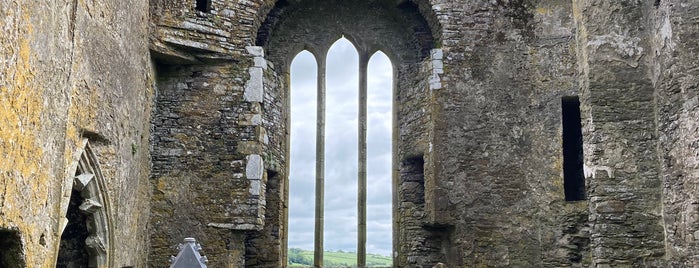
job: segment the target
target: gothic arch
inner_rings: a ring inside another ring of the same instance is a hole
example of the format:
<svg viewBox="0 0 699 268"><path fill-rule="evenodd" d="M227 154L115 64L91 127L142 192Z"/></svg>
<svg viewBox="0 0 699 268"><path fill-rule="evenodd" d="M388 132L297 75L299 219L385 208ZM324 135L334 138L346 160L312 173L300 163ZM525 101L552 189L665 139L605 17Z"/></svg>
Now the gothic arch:
<svg viewBox="0 0 699 268"><path fill-rule="evenodd" d="M399 215L422 215L408 211L399 205L405 198L405 183L412 183L406 172L401 172L399 163L410 157L419 156L425 160L426 174L430 174L429 146L431 137L429 119L433 109L430 95L433 88L442 87L437 83L433 83L443 71L441 50L434 50L440 44L441 30L430 4L422 0L390 1L386 0L364 1L328 0L324 1L304 0L279 0L269 12L257 33L256 45L264 48L267 60L277 67L274 71L288 80L291 63L299 52L305 50L311 52L319 63L318 74L325 73L327 51L338 39L345 37L358 50L360 65L360 92L366 92L366 65L376 51L382 51L390 59L393 69L393 172L393 235L394 265L407 266L411 249L397 246L433 234L423 229L421 225L427 218L403 219ZM325 92L324 77L319 75L318 92ZM425 211L427 206L424 202L408 209L416 211ZM317 184L322 186L323 172L316 172ZM322 233L322 223L316 223L316 233ZM287 84L282 90L287 96L290 89ZM319 124L317 132L323 133L324 124ZM366 122L366 114L360 117L359 122ZM286 243L286 236L282 233L282 243ZM408 230L417 230L421 233L403 231ZM288 205L288 190L285 201ZM322 265L322 256L317 264ZM317 249L322 247L321 240ZM365 127L359 133L365 133ZM361 169L359 174L366 174ZM440 256L436 249L435 256ZM282 259L286 256L284 249ZM316 197L321 195L317 190ZM437 263L432 260L425 261ZM364 144L365 140L358 143Z"/></svg>
<svg viewBox="0 0 699 268"><path fill-rule="evenodd" d="M344 36L355 46L360 53L366 53L370 55L379 50L383 51L395 63L415 63L429 56L430 49L439 43L441 38L440 27L435 15L427 1L345 1L338 0L324 1L297 1L279 0L271 10L258 30L256 44L265 47L268 59L287 71L295 55L302 50L308 50L317 56L325 53L333 43Z"/></svg>
<svg viewBox="0 0 699 268"><path fill-rule="evenodd" d="M88 140L86 138L82 144L82 148L80 151L80 157L75 165L73 174L75 175L71 181L72 187L70 198L71 200L65 203L72 203L67 206L63 212L68 220L61 233L61 240L63 241L66 234L67 227L73 225L84 225L81 227L86 228L85 241L79 241L81 246L84 244L84 252L87 254L86 259L88 267L111 267L112 245L113 240L112 227L112 223L109 214L109 200L105 182L96 156L90 147ZM58 254L57 262L60 262L63 252L61 247ZM77 213L85 215L82 217L74 217L68 214ZM70 222L71 218L78 219L85 222ZM79 200L79 205L75 204Z"/></svg>

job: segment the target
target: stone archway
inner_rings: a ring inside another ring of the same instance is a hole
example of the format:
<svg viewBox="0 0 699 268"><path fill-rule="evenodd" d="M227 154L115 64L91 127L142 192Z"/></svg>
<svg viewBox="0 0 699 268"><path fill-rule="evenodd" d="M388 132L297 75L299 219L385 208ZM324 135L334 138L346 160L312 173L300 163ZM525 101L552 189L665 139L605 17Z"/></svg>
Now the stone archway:
<svg viewBox="0 0 699 268"><path fill-rule="evenodd" d="M82 152L74 173L69 204L66 211L67 224L62 232L56 267L74 267L71 265L79 265L79 267L106 267L110 266L112 234L111 222L108 211L109 206L107 193L105 189L105 183L96 156L91 149L88 141L84 139Z"/></svg>
<svg viewBox="0 0 699 268"><path fill-rule="evenodd" d="M413 178L402 172L399 163L418 157L425 160L425 174L430 174L429 166L431 158L429 148L430 130L429 119L432 108L430 102L431 89L438 84L438 74L442 71L440 50L434 50L439 44L439 26L435 22L429 3L425 1L375 1L371 2L349 1L278 1L258 31L257 45L264 48L267 60L277 66L277 75L284 77L288 84L290 64L296 54L304 50L311 52L320 63L318 73L323 73L325 55L331 45L343 35L357 48L361 62L366 63L371 55L380 50L386 53L394 64L394 105L393 170L394 266L408 266L411 241L436 237L448 242L447 234L435 234L435 230L423 227L430 221L424 216L405 216L410 215L424 215L426 204L411 202L404 184L410 184ZM426 262L434 262L444 258L440 248L434 248L434 254L420 251L419 256L431 256ZM286 219L281 227L281 245L287 245ZM288 187L285 188L283 202L288 203ZM319 78L319 92L324 92L323 80ZM423 178L426 185L433 183L431 177ZM281 258L286 259L286 247ZM281 90L289 92L289 85ZM287 111L290 104L286 99ZM322 261L315 264L322 267ZM288 183L281 183L286 187Z"/></svg>

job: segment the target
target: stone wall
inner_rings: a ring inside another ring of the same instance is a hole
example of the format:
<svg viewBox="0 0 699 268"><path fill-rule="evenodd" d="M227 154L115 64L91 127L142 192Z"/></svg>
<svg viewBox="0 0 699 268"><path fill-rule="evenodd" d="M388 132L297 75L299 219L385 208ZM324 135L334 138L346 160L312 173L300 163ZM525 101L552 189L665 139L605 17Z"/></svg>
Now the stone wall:
<svg viewBox="0 0 699 268"><path fill-rule="evenodd" d="M232 235L229 225L246 225L248 229L254 229L257 217L256 205L257 200L248 200L247 193L251 183L245 178L245 155L236 151L240 139L253 139L254 129L238 126L242 110L251 108L238 105L242 96L242 90L235 91L231 84L235 76L227 65L207 66L192 65L188 66L158 66L158 95L155 114L153 120L153 175L151 179L153 190L150 227L151 247L149 267L166 267L173 246L186 237L195 237L206 249L202 252L211 259L212 264L224 263L230 258L236 263L242 263L244 249L241 241L234 238L242 239L242 234ZM227 189L242 189L235 192Z"/></svg>
<svg viewBox="0 0 699 268"><path fill-rule="evenodd" d="M304 48L319 56L343 33L362 51L385 50L397 63L397 116L394 195L397 266L428 266L439 260L456 266L570 266L663 265L665 258L676 264L692 265L696 227L696 203L691 194L695 189L696 80L693 65L694 46L689 43L696 31L693 3L678 1L552 1L548 0L488 1L435 1L398 5L399 10L412 6L418 19L396 28L380 21L392 18L389 3L335 5L333 14L317 3L259 2L230 3L213 1L211 14L198 13L191 8L161 1L153 6L159 9L156 21L166 22L159 32L198 42L194 44L161 37L166 45L198 48L178 58L205 64L211 51L219 53L218 47L245 54L241 49L254 41L269 53L268 59L277 65L275 76L284 76L291 58ZM583 124L586 200L565 202L563 176L561 99L579 96ZM258 256L265 240L257 234L248 238L248 256ZM372 22L344 23L342 15L360 12ZM418 50L400 45L400 40L413 33ZM273 125L285 121L283 114L264 118ZM272 154L281 158L285 153L282 146L274 146ZM219 29L241 26L223 34L197 24ZM276 111L287 110L283 93ZM284 229L283 217L273 213L280 229ZM285 88L282 82L268 90ZM285 193L272 191L283 200ZM369 33L363 25L374 25ZM229 48L212 40L231 44ZM410 24L413 32L403 32Z"/></svg>
<svg viewBox="0 0 699 268"><path fill-rule="evenodd" d="M191 235L201 242L212 267L279 267L285 265L288 188L288 68L292 58L304 48L322 59L329 46L344 34L364 54L381 50L392 58L396 72L394 150L394 251L396 267L430 267L439 261L452 267L507 266L538 267L697 266L699 231L697 184L699 177L699 72L697 68L698 4L691 0L621 1L585 0L497 0L333 1L211 0L211 11L195 10L196 1L159 0L93 1L63 0L40 4L24 0L0 2L0 246L0 266L54 267L79 160L88 143L98 163L106 217L110 219L109 267L166 267L176 245ZM586 200L564 201L561 99L576 96L580 98Z"/></svg>
<svg viewBox="0 0 699 268"><path fill-rule="evenodd" d="M431 213L435 222L452 226L447 262L458 267L489 266L522 266L527 267L581 265L586 259L586 201L566 202L563 191L561 133L561 97L579 95L575 78L576 63L574 51L575 37L571 3L556 1L432 1L442 26L442 49L444 53L444 73L442 77L442 88L433 92L434 113L432 147L436 185L429 191L435 191Z"/></svg>
<svg viewBox="0 0 699 268"><path fill-rule="evenodd" d="M153 1L151 7L153 20L151 52L158 64L158 96L152 124L154 129L152 137L153 173L151 180L154 185L150 236L151 244L149 263L150 267L165 267L172 247L186 237L195 237L204 247L203 253L210 259L210 265L240 267L246 264L246 255L252 265L272 267L280 266L283 233L272 231L282 221L284 185L286 159L286 121L283 82L266 60L262 48L251 46L253 19L263 3L245 2L212 1L210 12L195 10L195 2L167 1ZM272 185L268 185L270 173L274 177ZM267 224L266 217L273 219Z"/></svg>
<svg viewBox="0 0 699 268"><path fill-rule="evenodd" d="M649 72L655 88L655 97L659 164L662 184L662 199L666 257L669 261L668 265L690 267L699 265L697 242L699 238L699 200L697 199L699 171L699 134L699 71L697 67L697 55L699 48L695 40L699 37L698 4L693 1L655 1L653 6L647 5L648 29L650 46L648 52L651 64Z"/></svg>
<svg viewBox="0 0 699 268"><path fill-rule="evenodd" d="M583 126L585 141L585 160L589 184L592 260L594 265L606 267L622 265L639 266L659 266L663 264L665 251L661 193L662 181L658 167L659 156L655 150L658 145L655 104L655 88L649 74L651 69L649 57L653 57L647 33L647 17L652 2L640 4L636 1L603 2L597 1L578 1L573 9L578 27L578 56L580 64L580 78Z"/></svg>
<svg viewBox="0 0 699 268"><path fill-rule="evenodd" d="M159 65L158 70L158 95L153 124L153 173L152 182L154 186L151 225L152 250L151 266L158 267L166 263L168 250L185 237L195 237L206 247L204 252L211 260L211 264L228 265L243 265L245 252L244 242L248 231L259 231L265 224L265 218L267 177L269 173L283 174L284 157L283 153L286 141L284 121L278 88L279 81L273 73L264 71L262 66L243 67L258 59L264 63L260 53L237 61L216 65ZM281 182L277 178L275 188L279 192Z"/></svg>
<svg viewBox="0 0 699 268"><path fill-rule="evenodd" d="M53 267L61 238L77 165L86 139L90 142L105 181L101 188L110 197L102 205L112 222L110 231L114 238L106 246L109 253L111 267L144 266L148 241L145 237L149 202L148 179L150 165L148 148L149 122L153 92L151 67L148 54L147 1L54 1L47 3L14 0L0 2L0 56L0 150L3 156L0 160L0 230L13 232L20 238L22 258L27 267ZM16 263L6 264L10 267L18 267Z"/></svg>

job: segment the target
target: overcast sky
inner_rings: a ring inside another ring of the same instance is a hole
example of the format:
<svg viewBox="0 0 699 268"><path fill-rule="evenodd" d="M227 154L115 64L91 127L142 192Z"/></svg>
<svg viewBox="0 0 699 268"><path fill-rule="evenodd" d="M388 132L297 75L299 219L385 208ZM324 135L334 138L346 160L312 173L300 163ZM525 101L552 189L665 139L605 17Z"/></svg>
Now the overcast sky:
<svg viewBox="0 0 699 268"><path fill-rule="evenodd" d="M326 251L357 251L357 133L358 81L358 54L350 42L343 38L333 45L328 54L327 65L325 175L325 218L324 247ZM308 52L304 51L295 58L291 67L291 114L292 118L289 226L289 248L313 249L315 194L316 78L317 67L314 57ZM368 77L368 126L367 141L368 145L367 188L367 252L391 256L391 249L391 146L392 68L389 60L383 53L379 52L370 59Z"/></svg>

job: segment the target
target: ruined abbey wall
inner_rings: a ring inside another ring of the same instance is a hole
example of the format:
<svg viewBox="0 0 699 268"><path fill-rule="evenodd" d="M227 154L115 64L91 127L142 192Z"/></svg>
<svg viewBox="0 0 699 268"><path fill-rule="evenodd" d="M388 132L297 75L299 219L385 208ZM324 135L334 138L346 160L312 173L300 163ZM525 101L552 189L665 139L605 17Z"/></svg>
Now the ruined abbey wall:
<svg viewBox="0 0 699 268"><path fill-rule="evenodd" d="M165 267L184 237L196 237L213 267L281 267L285 264L288 186L289 63L304 48L321 57L332 43L344 33L362 53L386 52L395 66L394 245L395 267L430 267L440 261L451 267L576 267L697 266L699 231L699 114L697 52L699 4L690 0L584 0L402 1L320 1L222 0L200 1L151 0L57 1L47 4L17 0L0 2L0 199L0 266L23 263L28 267L54 267L79 160L84 152L94 152L102 177L103 208L109 219L109 267ZM563 179L562 101L574 97L580 100L585 186L584 199L566 202ZM197 11L196 2L211 4Z"/></svg>
<svg viewBox="0 0 699 268"><path fill-rule="evenodd" d="M150 223L152 227L149 263L150 267L163 267L172 253L172 247L186 237L194 237L206 247L204 253L208 257L212 266L237 267L248 265L281 266L283 225L284 190L286 174L286 111L285 92L281 90L284 76L273 71L275 66L266 62L262 48L254 47L254 33L261 22L253 22L263 3L243 2L211 1L211 11L194 10L194 2L170 1L151 1L154 42L151 47L156 65L158 93L153 121L153 174L151 181L154 188Z"/></svg>
<svg viewBox="0 0 699 268"><path fill-rule="evenodd" d="M694 177L695 104L692 47L681 40L691 40L693 11L689 2L635 3L624 1L612 4L604 1L538 1L424 2L416 1L416 5L433 35L435 47L443 51L444 74L438 73L439 88L431 88L432 55L416 53L418 58L411 63L398 61L398 127L396 165L396 236L397 266L426 265L440 260L458 266L659 265L672 263L690 264L696 206L692 200ZM587 199L575 202L565 201L562 178L561 99L575 96L581 100ZM279 28L257 32L257 40L281 38L282 43L271 42L264 47L279 76L299 47L308 49L336 37L293 35L294 29L285 26L283 10L276 14L273 8L271 14ZM309 8L310 23L297 22L291 25L319 34L322 29L312 30L326 13ZM264 26L264 15L271 5L260 4L262 12L246 18L245 25ZM368 36L346 25L338 27L361 36ZM320 24L329 29L339 28L331 24ZM362 49L362 41L353 40ZM278 48L285 52L276 56Z"/></svg>
<svg viewBox="0 0 699 268"><path fill-rule="evenodd" d="M584 261L586 208L584 202L566 202L563 195L561 147L561 97L577 95L574 23L571 12L571 3L558 1L492 1L458 2L446 1L439 6L438 17L442 18L445 74L443 79L444 89L434 92L433 166L436 185L428 192L431 220L441 225L451 226L447 244L449 264L460 266L518 266L527 267L568 265Z"/></svg>
<svg viewBox="0 0 699 268"><path fill-rule="evenodd" d="M648 9L646 25L648 32L648 53L653 56L648 74L655 88L655 99L657 129L659 172L662 190L661 194L666 251L666 257L673 266L698 266L699 262L696 257L698 251L697 244L699 240L699 203L697 199L699 171L699 152L698 148L699 130L699 71L697 67L697 56L699 48L694 41L699 35L699 23L697 22L699 5L692 1L656 1L653 7Z"/></svg>
<svg viewBox="0 0 699 268"><path fill-rule="evenodd" d="M149 154L150 121L154 92L148 45L148 14L146 1L57 1L43 2L13 0L0 3L0 117L0 216L0 228L3 242L2 267L54 267L57 255L77 166L87 140L98 161L105 184L101 186L107 200L103 204L110 219L109 267L144 267L148 244L146 227L148 220L150 158ZM14 239L19 240L18 246L4 247Z"/></svg>

